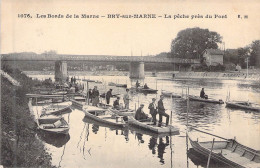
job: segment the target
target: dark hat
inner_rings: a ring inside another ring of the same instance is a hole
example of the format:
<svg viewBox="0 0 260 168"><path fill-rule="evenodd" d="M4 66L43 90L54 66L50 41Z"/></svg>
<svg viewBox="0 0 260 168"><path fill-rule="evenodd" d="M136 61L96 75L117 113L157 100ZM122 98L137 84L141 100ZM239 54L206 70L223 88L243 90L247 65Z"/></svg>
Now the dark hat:
<svg viewBox="0 0 260 168"><path fill-rule="evenodd" d="M139 105L142 106L144 106L144 104Z"/></svg>

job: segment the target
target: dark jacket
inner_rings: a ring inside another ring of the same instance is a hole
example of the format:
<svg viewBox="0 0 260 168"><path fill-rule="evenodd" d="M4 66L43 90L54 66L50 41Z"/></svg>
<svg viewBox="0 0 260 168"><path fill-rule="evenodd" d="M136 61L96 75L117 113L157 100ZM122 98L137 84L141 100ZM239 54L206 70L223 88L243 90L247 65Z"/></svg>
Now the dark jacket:
<svg viewBox="0 0 260 168"><path fill-rule="evenodd" d="M93 98L98 97L99 97L99 91L94 89L92 91L92 96Z"/></svg>
<svg viewBox="0 0 260 168"><path fill-rule="evenodd" d="M112 97L112 91L109 90L106 94L106 98L109 99Z"/></svg>
<svg viewBox="0 0 260 168"><path fill-rule="evenodd" d="M136 112L135 117L136 120L141 120L149 118L147 116L143 111L141 107L139 107Z"/></svg>
<svg viewBox="0 0 260 168"><path fill-rule="evenodd" d="M114 109L115 108L118 108L119 104L119 100L115 100L113 104Z"/></svg>
<svg viewBox="0 0 260 168"><path fill-rule="evenodd" d="M150 103L148 107L149 110L150 108L150 114L153 115L157 113L156 106L155 107L154 103Z"/></svg>
<svg viewBox="0 0 260 168"><path fill-rule="evenodd" d="M200 96L202 98L206 97L205 96L205 92L202 90L201 89Z"/></svg>
<svg viewBox="0 0 260 168"><path fill-rule="evenodd" d="M165 111L164 104L163 106L163 101L160 99L158 102L158 113L161 114L159 113L164 113Z"/></svg>

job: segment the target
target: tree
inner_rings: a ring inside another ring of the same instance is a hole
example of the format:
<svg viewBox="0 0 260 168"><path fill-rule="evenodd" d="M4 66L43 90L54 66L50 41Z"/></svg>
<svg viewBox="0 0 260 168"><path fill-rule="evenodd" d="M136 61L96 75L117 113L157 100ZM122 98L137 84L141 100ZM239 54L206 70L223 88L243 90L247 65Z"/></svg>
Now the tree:
<svg viewBox="0 0 260 168"><path fill-rule="evenodd" d="M260 67L260 40L255 40L257 41L253 41L250 47L250 52L251 50L250 57L250 66L253 66Z"/></svg>
<svg viewBox="0 0 260 168"><path fill-rule="evenodd" d="M171 47L171 52L172 56L176 57L187 58L199 58L199 55L206 49L217 49L218 47L218 43L221 43L222 37L216 32L209 31L208 29L202 29L197 27L195 28L190 28L183 30L178 33L176 39L172 40Z"/></svg>
<svg viewBox="0 0 260 168"><path fill-rule="evenodd" d="M249 57L249 51L250 53L249 47L245 47L243 48L238 48L238 61L240 65L242 68L246 68L246 58Z"/></svg>

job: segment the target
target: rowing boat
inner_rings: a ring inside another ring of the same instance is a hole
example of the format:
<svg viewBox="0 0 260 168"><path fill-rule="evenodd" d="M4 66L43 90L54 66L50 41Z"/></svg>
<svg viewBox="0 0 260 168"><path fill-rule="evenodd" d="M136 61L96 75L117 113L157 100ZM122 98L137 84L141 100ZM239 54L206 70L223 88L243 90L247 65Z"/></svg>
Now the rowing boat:
<svg viewBox="0 0 260 168"><path fill-rule="evenodd" d="M229 167L237 167L242 168L249 167L259 167L260 160L260 156L259 151L257 151L251 148L245 146L239 143L234 139L228 139L217 136L215 136L221 139L221 140L214 141L203 140L205 141L200 141L194 133L193 131L188 133L188 137L190 141L191 145L194 149L194 150L207 157L208 157L211 152L211 159L222 163L228 166ZM214 134L209 134L212 135ZM212 146L213 143L213 148ZM212 148L212 153L211 151Z"/></svg>
<svg viewBox="0 0 260 168"><path fill-rule="evenodd" d="M121 127L125 126L126 123L125 122L123 119L123 117L121 116L112 115L107 109L100 108L93 106L84 106L83 109L85 116L97 121L100 122L111 125L117 126L121 126Z"/></svg>
<svg viewBox="0 0 260 168"><path fill-rule="evenodd" d="M51 114L57 114L67 110L71 108L69 107L73 104L70 102L64 102L62 103L53 104L46 106L48 107L43 107L42 112L42 114L50 115Z"/></svg>
<svg viewBox="0 0 260 168"><path fill-rule="evenodd" d="M260 111L260 109L259 105L257 106L256 104L248 103L250 102L240 101L226 101L226 107L241 109L256 111Z"/></svg>
<svg viewBox="0 0 260 168"><path fill-rule="evenodd" d="M46 143L47 143L56 147L59 148L66 144L70 139L70 135L68 134L59 134L43 131L37 131L37 135L40 139Z"/></svg>
<svg viewBox="0 0 260 168"><path fill-rule="evenodd" d="M192 101L197 101L211 103L220 104L224 104L224 103L220 98L219 100L208 98L210 99L206 99L196 96L189 96L189 100Z"/></svg>
<svg viewBox="0 0 260 168"><path fill-rule="evenodd" d="M75 96L77 97L73 97L75 98L70 100L72 102L72 106L73 106L80 109L81 110L84 105L87 105L86 98L79 96Z"/></svg>
<svg viewBox="0 0 260 168"><path fill-rule="evenodd" d="M149 88L146 89L142 87L138 87L137 89L136 87L136 91L141 93L148 94L156 94L158 90L153 89Z"/></svg>
<svg viewBox="0 0 260 168"><path fill-rule="evenodd" d="M109 82L108 85L111 86L122 87L127 88L127 84L118 84L111 82Z"/></svg>
<svg viewBox="0 0 260 168"><path fill-rule="evenodd" d="M160 127L156 125L153 125L152 121L140 121L136 120L133 116L129 116L128 119L128 121L129 125L142 129L156 133L160 134L162 133L166 134L165 133L175 134L179 134L179 128L175 127L171 125L165 126L165 124L161 124L163 125Z"/></svg>
<svg viewBox="0 0 260 168"><path fill-rule="evenodd" d="M162 89L161 93L163 96L168 97L177 98L181 98L181 96L175 93L163 90Z"/></svg>
<svg viewBox="0 0 260 168"><path fill-rule="evenodd" d="M57 121L61 119L62 117L63 116L49 115L42 115L42 116L38 118L38 121L43 124L44 124Z"/></svg>
<svg viewBox="0 0 260 168"><path fill-rule="evenodd" d="M37 124L39 129L47 132L62 134L68 134L69 130L69 126L68 124L63 117L62 118L55 120L41 120L41 118L39 118Z"/></svg>

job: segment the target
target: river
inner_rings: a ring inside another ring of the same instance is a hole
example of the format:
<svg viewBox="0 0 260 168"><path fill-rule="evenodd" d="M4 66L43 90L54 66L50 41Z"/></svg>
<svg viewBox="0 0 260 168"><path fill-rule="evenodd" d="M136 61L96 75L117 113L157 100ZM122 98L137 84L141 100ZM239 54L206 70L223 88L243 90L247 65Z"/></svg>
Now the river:
<svg viewBox="0 0 260 168"><path fill-rule="evenodd" d="M178 135L160 137L152 136L147 133L130 128L118 129L100 126L99 124L84 117L84 113L80 110L72 108L72 113L64 114L64 118L69 122L70 128L68 136L57 136L38 133L38 137L43 141L48 151L52 156L52 163L57 166L64 167L89 167L93 168L104 167L119 168L126 167L148 167L152 168L165 167L206 167L207 162L207 158L203 158L193 151L186 138L187 108L187 101L184 99L176 99L164 98L165 111L170 115L172 110L172 125L176 126L180 128L180 134ZM236 137L237 141L260 151L260 129L259 125L260 117L260 113L230 109L225 107L225 105L213 104L190 101L190 105L188 119L189 124L197 128L223 137L230 138ZM158 94L131 94L130 108L135 109L141 103L145 104L144 111L149 114L148 106L152 98L159 98L161 90L171 91L181 95L185 95L189 87L189 95L199 95L201 88L204 88L207 95L212 98L226 100L227 91L230 91L230 99L247 101L259 103L260 88L259 83L253 83L245 80L189 79L173 80L169 78L155 77L146 77L141 83L147 83L150 88L158 89ZM126 76L84 76L82 75L78 78L83 79L83 78L102 81L102 84L90 83L90 89L97 85L101 94L112 87L114 94L121 94L121 98L125 92L124 88L113 87L107 86L108 82L121 83L121 84L134 85L136 81L132 81ZM28 76L40 79L54 78L53 75L36 75L30 75ZM211 166L216 167L222 167L217 163L211 161ZM83 82L78 79L77 82ZM42 107L34 107L39 109Z"/></svg>

